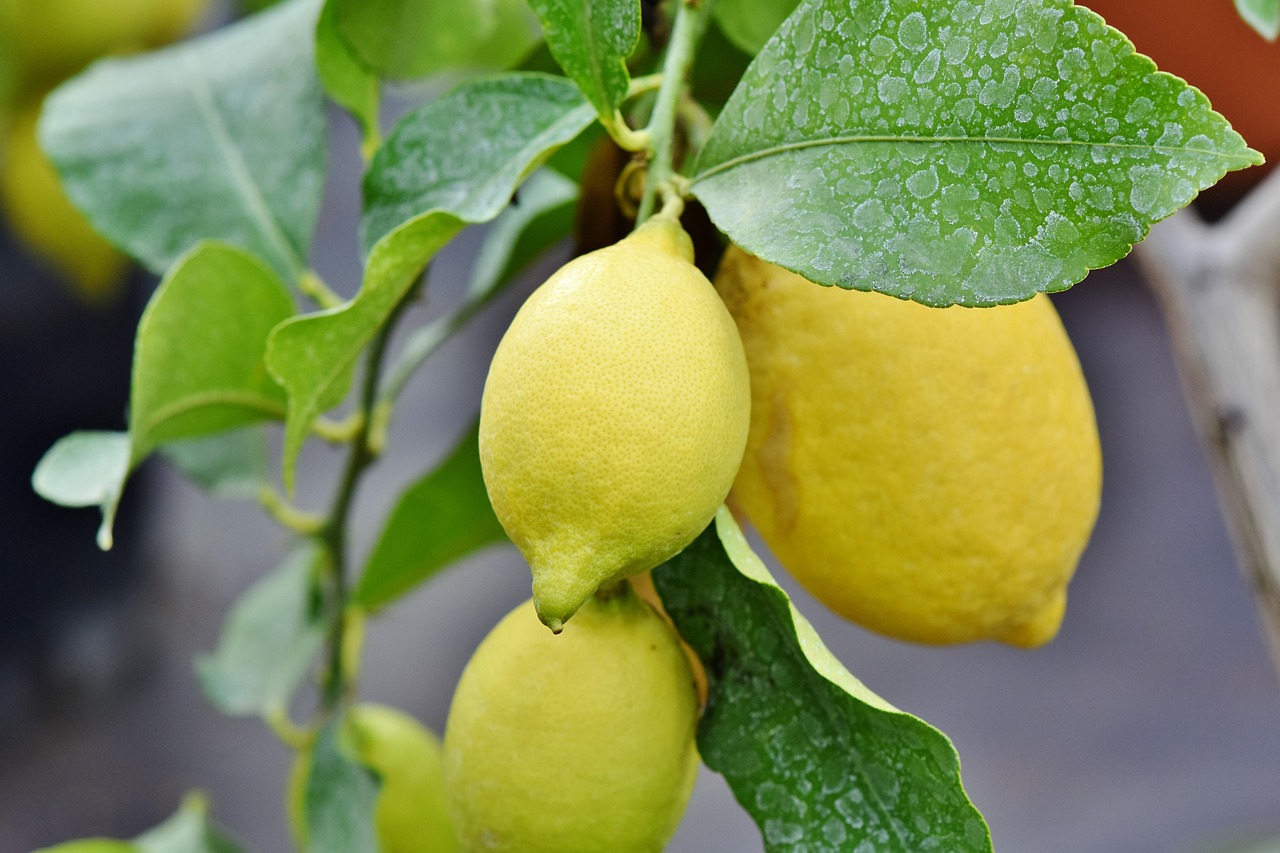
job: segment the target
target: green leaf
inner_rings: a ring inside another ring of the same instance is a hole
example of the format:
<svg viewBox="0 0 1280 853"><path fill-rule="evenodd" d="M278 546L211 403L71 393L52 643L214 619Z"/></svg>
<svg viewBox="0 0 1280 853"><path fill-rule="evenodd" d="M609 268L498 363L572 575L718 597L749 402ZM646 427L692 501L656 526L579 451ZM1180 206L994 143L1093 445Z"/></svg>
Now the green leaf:
<svg viewBox="0 0 1280 853"><path fill-rule="evenodd" d="M187 794L179 811L163 823L136 838L133 843L139 853L239 853L240 848L212 827L207 821L207 803L202 793Z"/></svg>
<svg viewBox="0 0 1280 853"><path fill-rule="evenodd" d="M378 144L379 128L380 83L376 74L362 63L338 32L336 20L336 0L327 0L320 15L315 34L316 67L320 80L329 96L354 118L361 130L365 149L371 154Z"/></svg>
<svg viewBox="0 0 1280 853"><path fill-rule="evenodd" d="M279 567L252 585L240 598L229 613L215 653L198 658L195 668L208 700L222 712L229 715L268 715L283 710L308 672L324 640L325 628L316 611L312 580L319 553L307 547L290 555Z"/></svg>
<svg viewBox="0 0 1280 853"><path fill-rule="evenodd" d="M131 460L134 465L156 446L168 441L205 435L267 418L283 418L286 400L283 391L266 372L264 357L268 335L277 324L294 315L293 299L273 271L250 254L231 246L203 241L174 265L152 297L140 321L136 338L130 406Z"/></svg>
<svg viewBox="0 0 1280 853"><path fill-rule="evenodd" d="M946 736L922 721L894 708L859 682L831 654L752 551L728 511L722 507L714 523L688 549L654 572L654 579L667 611L706 667L710 693L698 731L698 749L706 764L724 775L736 797L760 827L768 851L830 851L873 850L879 853L991 851L988 828L961 787L958 756Z"/></svg>
<svg viewBox="0 0 1280 853"><path fill-rule="evenodd" d="M33 853L139 853L137 846L129 842L100 838L94 838L67 842L50 847L41 848Z"/></svg>
<svg viewBox="0 0 1280 853"><path fill-rule="evenodd" d="M267 450L266 437L261 429L249 428L203 437L172 442L161 447L158 451L189 479L213 497L221 499L238 500L256 499L267 482Z"/></svg>
<svg viewBox="0 0 1280 853"><path fill-rule="evenodd" d="M304 789L304 804L309 853L375 853L379 850L374 827L374 810L379 788L378 783L368 770L345 754L339 745L345 716L335 716L318 734L313 750Z"/></svg>
<svg viewBox="0 0 1280 853"><path fill-rule="evenodd" d="M521 181L545 158L592 122L592 112L570 82L540 74L510 74L467 83L407 115L380 149L366 177L362 240L371 249L360 293L344 306L288 321L275 330L268 345L267 366L289 394L283 462L285 485L292 490L296 457L315 417L342 398L350 384L356 359L416 281L429 259L467 224L488 221L500 213ZM458 133L464 128L474 144L458 144Z"/></svg>
<svg viewBox="0 0 1280 853"><path fill-rule="evenodd" d="M718 0L711 10L716 23L734 45L751 55L758 53L784 20L795 10L799 0Z"/></svg>
<svg viewBox="0 0 1280 853"><path fill-rule="evenodd" d="M125 432L81 431L69 434L56 442L45 454L36 467L32 480L34 490L47 500L67 507L101 506L102 522L97 535L99 547L108 551L112 546L112 527L125 482L130 470L130 436Z"/></svg>
<svg viewBox="0 0 1280 853"><path fill-rule="evenodd" d="M323 98L312 57L317 0L293 0L224 29L165 50L129 58L104 60L53 93L46 101L40 129L41 142L58 167L69 196L103 235L158 273L202 239L213 238L241 246L265 258L285 277L295 280L303 271L324 185L325 121Z"/></svg>
<svg viewBox="0 0 1280 853"><path fill-rule="evenodd" d="M569 77L573 79L600 116L609 122L625 97L630 80L625 61L634 51L639 40L641 15L639 0L528 0L539 20L550 51Z"/></svg>
<svg viewBox="0 0 1280 853"><path fill-rule="evenodd" d="M491 508L481 473L477 442L478 427L474 423L445 461L405 491L393 510L359 581L354 594L354 602L368 611L382 608L418 586L455 561L485 546L506 540L505 534Z"/></svg>
<svg viewBox="0 0 1280 853"><path fill-rule="evenodd" d="M578 185L556 172L544 169L535 173L521 186L516 199L492 224L479 251L469 279L466 298L468 302L486 301L497 293L534 259L567 235L572 230L578 193Z"/></svg>
<svg viewBox="0 0 1280 853"><path fill-rule="evenodd" d="M1260 34L1270 41L1275 41L1280 35L1280 0L1235 0L1236 7L1243 19Z"/></svg>
<svg viewBox="0 0 1280 853"><path fill-rule="evenodd" d="M400 80L420 78L439 71L464 65L474 50L487 39L496 25L495 0L451 0L447 2L423 2L419 0L329 0L335 12L338 31L359 59L374 72L387 79Z"/></svg>
<svg viewBox="0 0 1280 853"><path fill-rule="evenodd" d="M988 305L1021 301L1040 291L1059 291L1126 254L1148 229L1233 169L1262 162L1198 91L1162 72L1097 15L1066 0L998 0L919 4L833 0L805 0L756 58L718 119L697 164L691 187L718 227L744 249L822 284L879 291L931 305Z"/></svg>

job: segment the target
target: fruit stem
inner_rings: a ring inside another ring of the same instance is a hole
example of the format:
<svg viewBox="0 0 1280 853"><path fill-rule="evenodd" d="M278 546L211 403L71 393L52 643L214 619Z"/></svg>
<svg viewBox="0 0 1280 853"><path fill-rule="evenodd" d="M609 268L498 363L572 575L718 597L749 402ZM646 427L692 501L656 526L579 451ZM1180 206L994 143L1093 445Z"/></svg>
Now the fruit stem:
<svg viewBox="0 0 1280 853"><path fill-rule="evenodd" d="M654 213L660 190L673 177L673 141L681 98L696 51L696 44L703 31L704 18L709 9L710 0L680 0L676 12L672 35L663 66L662 81L647 130L650 136L652 156L649 167L648 180L639 208L636 221L637 226Z"/></svg>

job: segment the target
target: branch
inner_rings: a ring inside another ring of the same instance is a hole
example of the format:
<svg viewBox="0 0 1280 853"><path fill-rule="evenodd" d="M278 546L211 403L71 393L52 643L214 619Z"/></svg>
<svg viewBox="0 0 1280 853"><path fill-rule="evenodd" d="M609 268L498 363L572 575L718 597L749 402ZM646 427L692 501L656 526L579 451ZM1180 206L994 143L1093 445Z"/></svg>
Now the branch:
<svg viewBox="0 0 1280 853"><path fill-rule="evenodd" d="M1156 226L1136 251L1148 279L1161 302L1197 430L1208 455L1223 509L1267 636L1275 666L1280 674L1280 174L1279 170L1252 191L1230 217L1217 226L1204 226L1189 209Z"/></svg>

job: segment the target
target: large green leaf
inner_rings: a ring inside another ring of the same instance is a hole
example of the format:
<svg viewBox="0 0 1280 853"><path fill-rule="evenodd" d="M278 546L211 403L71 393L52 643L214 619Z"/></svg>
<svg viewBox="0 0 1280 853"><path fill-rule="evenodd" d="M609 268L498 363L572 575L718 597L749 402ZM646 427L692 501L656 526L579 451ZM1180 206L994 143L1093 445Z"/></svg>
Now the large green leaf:
<svg viewBox="0 0 1280 853"><path fill-rule="evenodd" d="M1235 4L1241 16L1260 34L1271 41L1275 41L1280 34L1280 0L1235 0Z"/></svg>
<svg viewBox="0 0 1280 853"><path fill-rule="evenodd" d="M381 86L377 75L359 60L352 48L342 37L338 30L336 8L338 0L327 0L318 21L315 36L316 66L320 80L329 96L354 118L361 129L365 150L371 153L376 148L380 131L378 124Z"/></svg>
<svg viewBox="0 0 1280 853"><path fill-rule="evenodd" d="M380 609L413 589L458 559L489 544L505 541L505 534L491 508L481 473L477 442L478 427L474 423L445 461L409 488L402 496L392 512L361 576L354 594L354 602L367 610Z"/></svg>
<svg viewBox="0 0 1280 853"><path fill-rule="evenodd" d="M756 58L721 114L697 163L692 188L716 224L744 249L823 284L888 293L932 305L988 305L1026 300L1037 292L1061 290L1126 254L1149 229L1230 170L1262 162L1199 92L1156 68L1095 14L1064 0L954 0L943 2L805 0Z"/></svg>
<svg viewBox="0 0 1280 853"><path fill-rule="evenodd" d="M293 0L206 36L153 54L102 61L49 96L40 127L41 142L60 170L68 194L101 233L156 272L163 270L201 238L215 238L250 249L292 280L303 271L324 184L325 122L323 99L313 60L313 34L318 4L315 0Z"/></svg>
<svg viewBox="0 0 1280 853"><path fill-rule="evenodd" d="M227 618L215 653L198 658L195 667L205 693L211 703L226 715L268 715L283 711L310 668L324 641L325 629L317 611L312 582L319 554L312 548L302 548L289 557L278 568L252 585L237 601Z"/></svg>
<svg viewBox="0 0 1280 853"><path fill-rule="evenodd" d="M796 7L800 0L716 0L711 12L717 24L731 42L740 49L753 55L760 50L786 18Z"/></svg>
<svg viewBox="0 0 1280 853"><path fill-rule="evenodd" d="M601 117L610 121L625 97L630 80L625 61L637 47L640 30L640 3L636 0L528 0L542 26L547 45L558 63L577 84Z"/></svg>
<svg viewBox="0 0 1280 853"><path fill-rule="evenodd" d="M888 853L991 851L988 829L961 786L958 756L947 737L926 723L889 705L850 674L824 645L810 624L801 616L753 552L727 510L721 509L714 523L686 551L654 571L654 581L675 624L706 667L710 697L698 731L698 750L708 766L724 775L736 797L760 827L768 851L872 851Z"/></svg>
<svg viewBox="0 0 1280 853"><path fill-rule="evenodd" d="M318 733L312 752L303 790L304 815L309 853L377 853L379 849L374 827L374 810L379 790L378 783L370 772L346 753L342 743L345 715L337 715Z"/></svg>
<svg viewBox="0 0 1280 853"><path fill-rule="evenodd" d="M270 268L243 250L213 242L201 242L172 267L152 297L139 323L135 346L129 423L132 440L131 461L134 465L156 446L167 441L211 434L262 419L283 418L286 400L283 390L267 374L264 359L268 335L276 325L296 313L289 292Z"/></svg>
<svg viewBox="0 0 1280 853"><path fill-rule="evenodd" d="M315 416L340 399L350 385L356 359L420 275L428 260L467 224L488 221L502 212L519 183L555 149L574 137L592 122L592 111L569 81L541 74L510 74L467 83L406 116L380 149L366 177L362 240L371 249L360 293L344 306L288 321L276 329L268 346L267 366L290 394L283 462L285 484L292 488L295 460Z"/></svg>

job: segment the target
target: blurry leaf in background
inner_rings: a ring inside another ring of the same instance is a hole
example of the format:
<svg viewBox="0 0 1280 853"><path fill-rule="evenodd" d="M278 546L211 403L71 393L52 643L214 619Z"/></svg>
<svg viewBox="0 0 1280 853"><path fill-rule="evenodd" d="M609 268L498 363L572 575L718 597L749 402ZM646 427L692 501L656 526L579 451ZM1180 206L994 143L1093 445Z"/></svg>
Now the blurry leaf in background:
<svg viewBox="0 0 1280 853"><path fill-rule="evenodd" d="M59 439L43 456L33 473L32 484L35 491L47 500L68 507L100 506L103 518L97 536L99 547L106 551L112 546L112 527L125 482L130 470L130 435L124 432L78 431Z"/></svg>
<svg viewBox="0 0 1280 853"><path fill-rule="evenodd" d="M196 659L196 670L207 699L221 712L231 715L268 715L285 710L291 696L303 681L324 641L325 629L314 604L312 591L316 562L323 557L312 548L301 548L243 593L226 617L216 651Z"/></svg>
<svg viewBox="0 0 1280 853"><path fill-rule="evenodd" d="M640 34L641 14L639 0L528 0L541 23L546 44L560 66L575 83L600 116L608 122L626 95L630 79L625 61L636 48Z"/></svg>
<svg viewBox="0 0 1280 853"><path fill-rule="evenodd" d="M717 0L712 10L713 18L730 42L749 55L756 55L781 24L794 10L800 0Z"/></svg>
<svg viewBox="0 0 1280 853"><path fill-rule="evenodd" d="M389 517L353 593L353 602L366 610L379 610L420 585L442 569L472 552L490 544L506 541L506 536L490 505L480 469L476 424L472 424L446 460L404 492Z"/></svg>
<svg viewBox="0 0 1280 853"><path fill-rule="evenodd" d="M311 853L378 853L379 847L375 832L374 813L380 785L368 770L345 753L339 741L347 715L339 714L334 716L318 733L310 757L310 766L303 783L304 824L306 828L306 849Z"/></svg>
<svg viewBox="0 0 1280 853"><path fill-rule="evenodd" d="M354 118L362 133L362 150L367 158L371 157L380 141L380 131L378 122L381 88L377 74L361 62L337 30L336 0L328 0L323 7L316 29L316 64L319 77L328 95Z"/></svg>
<svg viewBox="0 0 1280 853"><path fill-rule="evenodd" d="M158 273L202 239L217 239L241 246L268 260L287 280L294 281L303 273L323 189L325 169L325 107L313 60L316 0L291 1L193 41L145 56L103 61L49 95L40 127L40 141L60 170L67 194L101 233Z"/></svg>
<svg viewBox="0 0 1280 853"><path fill-rule="evenodd" d="M185 796L181 809L163 823L139 836L131 842L106 839L86 839L68 842L39 850L34 853L240 853L241 848L209 824L207 817L207 802L201 793L192 793Z"/></svg>
<svg viewBox="0 0 1280 853"><path fill-rule="evenodd" d="M690 547L652 573L667 613L707 669L710 696L698 730L698 749L706 765L724 776L738 801L760 826L767 852L792 851L802 844L810 849L916 853L923 850L991 852L988 828L962 787L957 753L947 737L923 721L894 708L851 675L830 652L755 555L727 509L721 508L714 522Z"/></svg>
<svg viewBox="0 0 1280 853"><path fill-rule="evenodd" d="M267 479L267 441L263 430L259 428L246 428L197 438L174 441L161 446L158 451L191 481L214 498L233 500L256 500Z"/></svg>
<svg viewBox="0 0 1280 853"><path fill-rule="evenodd" d="M1251 26L1262 36L1270 41L1275 41L1280 34L1280 0L1235 0L1236 8L1244 19Z"/></svg>
<svg viewBox="0 0 1280 853"><path fill-rule="evenodd" d="M823 284L887 293L933 306L1005 304L1065 288L1127 254L1155 222L1169 215L1229 171L1262 162L1199 92L1156 68L1095 14L1066 0L1029 0L979 13L971 4L858 5L851 16L845 0L804 0L753 62L715 124L694 170L691 188L717 226L746 251ZM985 80L972 75L976 63L997 69Z"/></svg>

